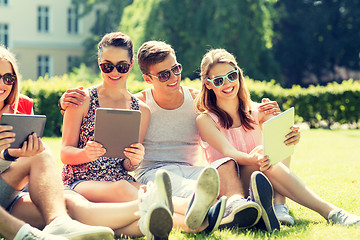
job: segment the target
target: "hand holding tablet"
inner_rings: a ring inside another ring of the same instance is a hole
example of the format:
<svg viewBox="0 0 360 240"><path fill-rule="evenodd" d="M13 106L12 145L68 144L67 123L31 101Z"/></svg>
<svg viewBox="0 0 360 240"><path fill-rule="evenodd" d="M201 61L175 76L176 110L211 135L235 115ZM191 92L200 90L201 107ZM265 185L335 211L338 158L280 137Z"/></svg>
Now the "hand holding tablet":
<svg viewBox="0 0 360 240"><path fill-rule="evenodd" d="M294 124L294 109L293 107L263 123L263 137L264 155L269 157L271 164L275 164L279 162L292 155L294 151L294 145L287 146L284 142L286 139L286 135L292 130L290 129Z"/></svg>
<svg viewBox="0 0 360 240"><path fill-rule="evenodd" d="M126 147L130 147L131 144L139 142L139 134L140 126L141 112L137 110L114 109L108 108L97 108L95 114L95 141L101 143L106 150L105 157L122 158L126 158L123 152Z"/></svg>
<svg viewBox="0 0 360 240"><path fill-rule="evenodd" d="M36 133L38 137L42 137L45 126L46 120L46 115L36 115L14 114L8 114L4 113L1 117L0 125L9 125L13 126L12 132L16 133L15 140L11 145L10 148L22 148L23 142L27 140L29 135Z"/></svg>

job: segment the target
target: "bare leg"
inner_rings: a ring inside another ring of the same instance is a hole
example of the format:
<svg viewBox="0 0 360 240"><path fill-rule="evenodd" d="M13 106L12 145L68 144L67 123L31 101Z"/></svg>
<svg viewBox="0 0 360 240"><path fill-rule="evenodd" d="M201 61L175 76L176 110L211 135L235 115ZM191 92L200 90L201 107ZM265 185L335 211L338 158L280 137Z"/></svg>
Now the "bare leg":
<svg viewBox="0 0 360 240"><path fill-rule="evenodd" d="M98 181L87 181L79 183L75 188L76 191L82 195L87 199L92 202L127 202L137 200L138 196L138 184L134 185L124 180L114 182Z"/></svg>
<svg viewBox="0 0 360 240"><path fill-rule="evenodd" d="M282 205L286 203L286 199L285 196L281 195L277 190L278 189L274 188L274 205L280 205L280 204ZM290 163L291 157L289 157L282 161L282 162L286 167L290 168Z"/></svg>
<svg viewBox="0 0 360 240"><path fill-rule="evenodd" d="M220 192L219 197L223 196L227 196L229 198L234 195L239 195L244 198L245 194L244 189L238 175L235 163L234 161L228 161L217 168L219 174L220 182Z"/></svg>
<svg viewBox="0 0 360 240"><path fill-rule="evenodd" d="M37 206L45 220L46 224L50 223L55 217L66 215L65 203L63 193L63 186L59 172L54 158L50 151L46 148L43 152L32 157L19 158L16 162L12 163L7 171L6 171L0 175L8 185L17 190L21 190L29 181L29 190L32 201Z"/></svg>
<svg viewBox="0 0 360 240"><path fill-rule="evenodd" d="M69 190L65 190L66 205L69 212L69 216L81 222L91 225L101 225L109 227L113 229L121 228L129 225L140 218L134 214L138 210L138 200L134 201L122 203L96 203L90 202L83 197L79 194L73 191Z"/></svg>
<svg viewBox="0 0 360 240"><path fill-rule="evenodd" d="M9 214L1 207L0 208L0 234L7 239L13 239L16 235L17 233L20 229L25 223L18 219L14 217Z"/></svg>
<svg viewBox="0 0 360 240"><path fill-rule="evenodd" d="M249 196L249 190L251 175L254 171L259 171L259 167L255 165L241 165L239 166L240 174L240 178L242 183L244 194L245 197Z"/></svg>
<svg viewBox="0 0 360 240"><path fill-rule="evenodd" d="M317 212L321 215L326 219L331 210L335 209L335 206L327 202L322 199L307 187L294 173L282 163L278 163L269 170L264 173L269 179L272 184L277 190L282 195L291 199L296 202Z"/></svg>
<svg viewBox="0 0 360 240"><path fill-rule="evenodd" d="M40 229L44 228L46 224L39 210L34 204L31 200L29 195L24 196L18 200L17 200L12 209L11 214L17 218L22 220L27 223L28 223L32 226L37 228Z"/></svg>

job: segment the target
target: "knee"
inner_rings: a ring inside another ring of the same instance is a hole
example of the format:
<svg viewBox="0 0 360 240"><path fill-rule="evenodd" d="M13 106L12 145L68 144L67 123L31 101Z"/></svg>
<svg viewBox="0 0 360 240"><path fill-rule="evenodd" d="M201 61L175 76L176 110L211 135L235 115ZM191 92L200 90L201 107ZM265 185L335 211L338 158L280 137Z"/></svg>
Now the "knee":
<svg viewBox="0 0 360 240"><path fill-rule="evenodd" d="M229 161L228 161L222 164L222 165L218 167L218 171L236 171L237 173L237 163L236 165L235 160L231 160Z"/></svg>
<svg viewBox="0 0 360 240"><path fill-rule="evenodd" d="M129 183L128 181L124 180L118 180L120 181L112 182L111 185L112 185L111 189L118 194L131 194L136 188Z"/></svg>

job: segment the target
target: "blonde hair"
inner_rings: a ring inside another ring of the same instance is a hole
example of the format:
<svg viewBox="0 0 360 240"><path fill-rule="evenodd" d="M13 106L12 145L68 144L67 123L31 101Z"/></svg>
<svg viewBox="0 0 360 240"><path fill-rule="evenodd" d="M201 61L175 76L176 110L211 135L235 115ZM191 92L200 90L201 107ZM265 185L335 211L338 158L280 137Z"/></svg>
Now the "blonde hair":
<svg viewBox="0 0 360 240"><path fill-rule="evenodd" d="M3 59L9 62L12 68L13 72L16 76L16 80L12 86L11 92L4 102L4 107L5 105L9 105L11 106L15 105L14 112L15 114L17 111L19 96L19 77L20 75L16 59L14 54L9 51L5 46L1 45L0 46L0 59Z"/></svg>
<svg viewBox="0 0 360 240"><path fill-rule="evenodd" d="M240 87L238 93L239 103L239 108L238 110L242 126L243 125L246 129L253 129L252 124L256 123L251 115L251 100L249 92L245 85L242 69L238 67L235 57L224 49L212 49L207 52L203 57L201 64L201 72L200 74L202 82L202 86L201 90L199 94L196 98L194 103L197 111L200 113L204 113L208 111L216 114L222 127L228 129L233 125L233 120L228 113L217 106L217 101L215 93L211 90L210 90L205 86L205 82L209 78L208 74L212 67L219 63L227 63L231 65L239 71L239 81Z"/></svg>

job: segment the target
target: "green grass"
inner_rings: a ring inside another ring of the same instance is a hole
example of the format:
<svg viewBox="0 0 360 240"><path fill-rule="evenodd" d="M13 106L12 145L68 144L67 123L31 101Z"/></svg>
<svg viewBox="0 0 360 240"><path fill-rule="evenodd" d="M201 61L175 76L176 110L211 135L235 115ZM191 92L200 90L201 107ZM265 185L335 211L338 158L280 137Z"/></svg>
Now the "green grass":
<svg viewBox="0 0 360 240"><path fill-rule="evenodd" d="M311 189L324 199L352 213L360 215L360 130L320 130L314 130L302 131L301 136L301 141L296 147L291 164L291 168L306 184ZM211 235L195 234L186 234L177 229L171 232L170 239L305 239L360 239L360 232L359 228L334 226L327 224L325 220L318 214L289 200L288 203L291 213L295 219L295 227L290 227L282 226L281 232L269 233L252 230L246 230L240 231L236 229L230 230L217 231ZM44 138L44 140L52 149L57 158L60 168L61 164L59 158L60 138Z"/></svg>

